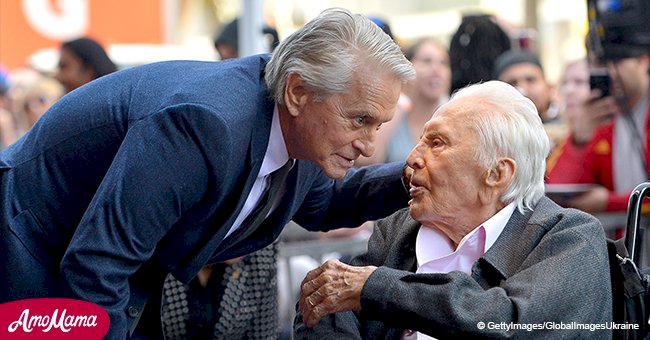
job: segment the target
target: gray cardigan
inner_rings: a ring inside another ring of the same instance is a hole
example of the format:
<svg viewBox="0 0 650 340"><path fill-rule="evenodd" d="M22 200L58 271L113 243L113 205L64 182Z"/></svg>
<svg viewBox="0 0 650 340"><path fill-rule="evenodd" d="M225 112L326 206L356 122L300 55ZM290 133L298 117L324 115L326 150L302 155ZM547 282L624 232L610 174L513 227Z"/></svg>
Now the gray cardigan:
<svg viewBox="0 0 650 340"><path fill-rule="evenodd" d="M380 267L369 277L362 291L360 313L337 313L324 318L313 328L307 328L302 322L302 315L298 313L294 324L296 339L400 339L405 329L416 330L439 339L455 337L490 338L564 339L572 338L607 339L612 337L611 329L593 330L578 327L611 327L612 313L611 284L604 232L598 220L588 214L572 209L563 209L544 196L533 210L523 215L515 211L500 236L486 254L473 265L471 276L461 272L442 274L416 274L415 241L420 224L409 216L409 209L402 209L386 219L380 220L369 242L368 252L351 260L353 265L372 265ZM495 325L505 326L511 323L531 329L496 329ZM478 326L481 322L486 325L481 330Z"/></svg>

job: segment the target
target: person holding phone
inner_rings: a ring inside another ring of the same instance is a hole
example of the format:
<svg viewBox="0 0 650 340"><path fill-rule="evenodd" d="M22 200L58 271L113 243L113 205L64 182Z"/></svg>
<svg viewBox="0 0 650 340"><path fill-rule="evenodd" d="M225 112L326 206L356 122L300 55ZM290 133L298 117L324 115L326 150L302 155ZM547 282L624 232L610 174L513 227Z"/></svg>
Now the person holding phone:
<svg viewBox="0 0 650 340"><path fill-rule="evenodd" d="M650 64L650 54L637 50L621 51L619 58L606 61L606 67L610 78L609 95L604 95L604 87L592 89L589 99L582 106L583 114L577 116L571 134L551 155L547 163L548 183L591 183L601 185L568 200L563 204L593 213L605 211L626 211L629 194L636 185L648 179L648 139L650 126L648 122L650 79L648 75ZM594 86L605 83L592 76Z"/></svg>
<svg viewBox="0 0 650 340"><path fill-rule="evenodd" d="M574 123L572 127L572 139L575 144L580 145L585 145L591 140L595 132L599 127L612 122L613 117L621 111L612 92L612 82L610 74L607 67L591 67L589 74L590 95L582 105L581 110L588 114L576 115Z"/></svg>

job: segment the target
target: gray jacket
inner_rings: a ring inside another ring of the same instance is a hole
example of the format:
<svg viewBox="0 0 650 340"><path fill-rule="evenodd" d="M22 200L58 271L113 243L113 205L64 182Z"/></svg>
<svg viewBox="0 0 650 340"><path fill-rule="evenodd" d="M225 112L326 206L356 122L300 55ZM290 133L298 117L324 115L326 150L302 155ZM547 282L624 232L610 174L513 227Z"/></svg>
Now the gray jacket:
<svg viewBox="0 0 650 340"><path fill-rule="evenodd" d="M533 210L523 215L515 211L500 236L486 254L473 265L471 276L461 272L441 274L416 274L415 241L420 224L409 216L409 209L402 209L386 219L380 220L369 242L368 252L351 260L354 266L372 265L380 267L369 277L362 291L360 313L337 313L324 318L313 328L307 328L302 322L302 316L298 313L294 324L296 339L400 339L405 329L416 330L439 339L455 337L490 338L563 339L611 339L612 306L610 274L604 232L598 220L588 214L572 209L563 209L544 196ZM507 328L513 322L519 329ZM588 329L602 327L607 329Z"/></svg>

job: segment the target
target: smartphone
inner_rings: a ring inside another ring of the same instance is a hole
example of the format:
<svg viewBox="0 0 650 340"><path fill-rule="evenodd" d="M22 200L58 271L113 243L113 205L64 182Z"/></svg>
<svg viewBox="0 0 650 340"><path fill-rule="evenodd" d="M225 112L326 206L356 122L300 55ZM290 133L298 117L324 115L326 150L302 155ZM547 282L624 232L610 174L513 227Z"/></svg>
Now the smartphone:
<svg viewBox="0 0 650 340"><path fill-rule="evenodd" d="M601 97L604 97L610 95L610 83L611 83L609 75L606 70L592 70L590 73L590 86L592 90L597 89L601 91Z"/></svg>

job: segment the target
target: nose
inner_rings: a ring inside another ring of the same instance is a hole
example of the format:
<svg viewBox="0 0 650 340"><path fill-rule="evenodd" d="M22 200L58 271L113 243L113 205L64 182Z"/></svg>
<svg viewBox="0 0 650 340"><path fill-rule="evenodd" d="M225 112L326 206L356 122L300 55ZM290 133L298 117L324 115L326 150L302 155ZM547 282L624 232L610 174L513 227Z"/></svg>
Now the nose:
<svg viewBox="0 0 650 340"><path fill-rule="evenodd" d="M420 152L419 148L421 144L419 142L412 150L406 159L407 165L413 169L420 169L424 167L424 162L421 156L421 152Z"/></svg>
<svg viewBox="0 0 650 340"><path fill-rule="evenodd" d="M442 60L437 60L433 65L433 70L435 75L440 75L445 71L446 67L446 65L444 61Z"/></svg>
<svg viewBox="0 0 650 340"><path fill-rule="evenodd" d="M370 157L374 154L375 150L374 142L373 142L372 138L368 138L370 139L358 139L354 140L352 144L354 148L355 148L365 157Z"/></svg>

